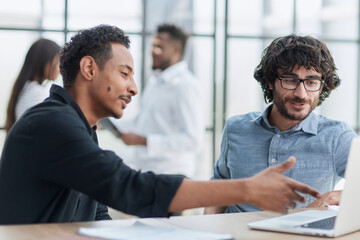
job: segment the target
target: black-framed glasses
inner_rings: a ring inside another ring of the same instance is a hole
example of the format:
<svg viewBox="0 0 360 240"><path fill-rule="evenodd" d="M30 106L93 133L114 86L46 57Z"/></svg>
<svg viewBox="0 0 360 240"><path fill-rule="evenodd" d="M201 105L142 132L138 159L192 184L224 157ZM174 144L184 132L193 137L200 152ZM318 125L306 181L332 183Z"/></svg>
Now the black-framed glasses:
<svg viewBox="0 0 360 240"><path fill-rule="evenodd" d="M301 79L296 77L286 76L279 76L275 75L275 77L279 79L281 84L281 87L287 90L294 90L299 86L301 82L303 83L306 90L311 92L315 92L320 90L324 82L324 80L315 78L311 78Z"/></svg>

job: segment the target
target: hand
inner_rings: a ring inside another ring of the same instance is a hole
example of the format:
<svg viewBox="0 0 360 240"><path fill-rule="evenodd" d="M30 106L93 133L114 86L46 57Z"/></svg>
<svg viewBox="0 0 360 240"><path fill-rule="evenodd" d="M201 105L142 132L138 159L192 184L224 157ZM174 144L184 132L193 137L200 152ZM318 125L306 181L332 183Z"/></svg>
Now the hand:
<svg viewBox="0 0 360 240"><path fill-rule="evenodd" d="M335 191L328 192L324 194L323 194L321 198L318 199L313 202L308 206L306 207L310 208L321 207L325 207L328 205L339 205L342 190L337 190Z"/></svg>
<svg viewBox="0 0 360 240"><path fill-rule="evenodd" d="M145 145L146 147L146 138L142 136L132 133L122 133L121 136L122 139L125 144L130 145Z"/></svg>
<svg viewBox="0 0 360 240"><path fill-rule="evenodd" d="M294 157L290 157L287 161L274 167L270 167L249 179L249 189L246 193L249 195L248 203L250 203L261 209L275 211L283 213L287 213L287 208L294 208L296 204L294 201L304 202L305 198L296 191L311 195L317 198L321 197L320 193L314 189L306 185L284 176L280 174L292 168L296 161Z"/></svg>
<svg viewBox="0 0 360 240"><path fill-rule="evenodd" d="M218 207L214 206L216 207L212 206L214 207L206 207L204 210L204 214L215 214L224 213L227 207L228 206L222 206Z"/></svg>

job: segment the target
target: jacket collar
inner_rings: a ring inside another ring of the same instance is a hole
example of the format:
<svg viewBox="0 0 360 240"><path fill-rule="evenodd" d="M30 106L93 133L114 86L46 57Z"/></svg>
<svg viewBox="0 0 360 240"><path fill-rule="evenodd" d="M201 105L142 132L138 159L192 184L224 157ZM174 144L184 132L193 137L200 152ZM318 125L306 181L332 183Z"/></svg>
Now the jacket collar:
<svg viewBox="0 0 360 240"><path fill-rule="evenodd" d="M92 127L89 124L85 116L79 106L75 100L69 93L67 90L55 84L54 83L51 87L50 92L50 96L49 100L57 100L71 106L77 113L86 126L87 129L90 134L92 134L92 132L96 130L96 125Z"/></svg>

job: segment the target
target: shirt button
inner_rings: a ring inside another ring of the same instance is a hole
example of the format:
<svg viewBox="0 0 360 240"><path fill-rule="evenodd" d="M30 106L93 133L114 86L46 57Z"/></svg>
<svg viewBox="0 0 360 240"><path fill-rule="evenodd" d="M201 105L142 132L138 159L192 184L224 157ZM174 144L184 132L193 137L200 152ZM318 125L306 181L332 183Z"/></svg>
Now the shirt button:
<svg viewBox="0 0 360 240"><path fill-rule="evenodd" d="M278 137L282 136L278 133L277 136Z"/></svg>
<svg viewBox="0 0 360 240"><path fill-rule="evenodd" d="M276 159L272 159L271 162L274 163L276 162Z"/></svg>

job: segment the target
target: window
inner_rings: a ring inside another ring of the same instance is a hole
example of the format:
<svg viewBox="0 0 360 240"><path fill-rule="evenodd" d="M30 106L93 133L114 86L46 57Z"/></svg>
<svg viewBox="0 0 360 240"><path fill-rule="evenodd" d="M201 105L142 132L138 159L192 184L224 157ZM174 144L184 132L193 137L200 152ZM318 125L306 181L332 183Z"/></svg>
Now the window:
<svg viewBox="0 0 360 240"><path fill-rule="evenodd" d="M345 1L337 0L255 0L251 1L245 0L137 0L133 1L117 0L104 0L100 2L95 0L14 0L4 3L0 10L0 50L1 54L0 63L4 70L0 72L2 84L0 96L0 127L4 124L6 116L6 107L13 84L23 62L24 57L31 43L41 36L52 39L62 45L78 30L104 23L119 26L129 34L132 40L131 49L135 62L135 77L141 90L151 73L151 64L150 47L152 34L159 23L168 22L175 23L187 29L191 34L185 58L190 63L190 67L202 83L206 102L205 120L208 131L206 142L208 166L218 158L223 124L228 117L252 111L261 111L265 105L260 87L253 77L253 71L259 62L263 49L276 37L292 33L303 35L310 35L323 39L327 44L334 57L342 83L323 104L317 111L329 117L347 122L355 129L359 130L360 120L359 57L359 34L358 29L359 19L358 6L360 1L352 0ZM125 117L132 117L138 109L142 91L127 110Z"/></svg>

